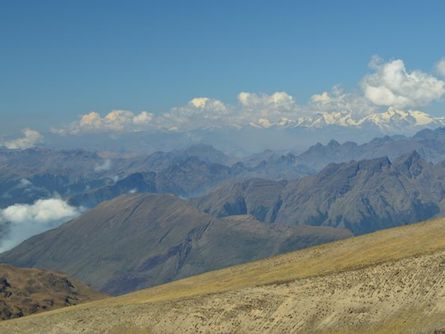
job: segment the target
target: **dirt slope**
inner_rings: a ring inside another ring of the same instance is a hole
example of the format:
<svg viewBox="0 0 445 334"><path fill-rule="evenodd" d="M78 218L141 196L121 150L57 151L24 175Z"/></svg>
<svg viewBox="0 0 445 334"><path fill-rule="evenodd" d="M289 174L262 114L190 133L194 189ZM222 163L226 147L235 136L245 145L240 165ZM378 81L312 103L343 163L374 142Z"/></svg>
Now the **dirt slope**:
<svg viewBox="0 0 445 334"><path fill-rule="evenodd" d="M0 319L2 320L20 317L31 314L67 306L75 305L80 303L97 299L104 298L104 294L94 291L85 285L62 274L43 270L18 268L3 264L0 264Z"/></svg>
<svg viewBox="0 0 445 334"><path fill-rule="evenodd" d="M270 333L445 333L445 219L437 219L429 222L387 230L364 236L358 237L196 276L157 287L122 296L1 323L0 332L25 333Z"/></svg>

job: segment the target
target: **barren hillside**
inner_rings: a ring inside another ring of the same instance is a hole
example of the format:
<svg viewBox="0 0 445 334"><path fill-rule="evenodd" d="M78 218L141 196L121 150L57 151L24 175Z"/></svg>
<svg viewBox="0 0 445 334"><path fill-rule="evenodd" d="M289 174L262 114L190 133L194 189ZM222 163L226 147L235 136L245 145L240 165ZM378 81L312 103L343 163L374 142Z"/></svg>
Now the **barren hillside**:
<svg viewBox="0 0 445 334"><path fill-rule="evenodd" d="M341 241L196 276L139 292L1 323L0 331L15 333L199 333L338 333L358 332L405 333L440 333L445 330L445 219L438 219L424 223L387 230L368 235Z"/></svg>

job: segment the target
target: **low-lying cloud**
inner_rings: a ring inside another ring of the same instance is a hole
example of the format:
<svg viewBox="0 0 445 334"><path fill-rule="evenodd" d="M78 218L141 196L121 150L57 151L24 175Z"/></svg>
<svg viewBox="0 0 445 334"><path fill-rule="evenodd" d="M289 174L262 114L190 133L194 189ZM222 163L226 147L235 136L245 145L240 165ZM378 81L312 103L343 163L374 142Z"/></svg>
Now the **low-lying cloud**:
<svg viewBox="0 0 445 334"><path fill-rule="evenodd" d="M5 226L6 232L0 241L0 252L5 251L15 246L26 239L34 235L38 234L55 227L81 214L82 209L71 206L66 202L58 198L52 198L50 199L42 199L38 200L32 204L15 204L4 209L0 209L0 225Z"/></svg>
<svg viewBox="0 0 445 334"><path fill-rule="evenodd" d="M83 132L99 132L110 131L114 132L131 131L142 129L152 120L153 116L151 113L144 111L136 114L127 110L114 110L102 117L98 112L91 112L81 116L80 120L71 124L68 128L62 129L53 129L53 132L61 134L75 134Z"/></svg>
<svg viewBox="0 0 445 334"><path fill-rule="evenodd" d="M103 163L96 165L94 169L95 172L102 172L110 170L112 167L112 163L110 159L105 159L103 162Z"/></svg>
<svg viewBox="0 0 445 334"><path fill-rule="evenodd" d="M43 141L43 136L37 131L28 128L21 131L23 132L23 136L19 138L7 141L0 143L0 146L3 146L9 149L21 149L19 150L31 148Z"/></svg>

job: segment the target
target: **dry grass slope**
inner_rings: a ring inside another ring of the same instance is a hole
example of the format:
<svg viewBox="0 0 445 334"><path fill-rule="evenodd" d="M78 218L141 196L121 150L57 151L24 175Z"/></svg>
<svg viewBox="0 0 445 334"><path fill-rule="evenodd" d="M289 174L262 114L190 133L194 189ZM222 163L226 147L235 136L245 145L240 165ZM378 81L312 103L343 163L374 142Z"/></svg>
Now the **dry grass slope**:
<svg viewBox="0 0 445 334"><path fill-rule="evenodd" d="M188 333L346 333L350 332L413 333L439 333L445 330L445 219L437 219L424 223L401 227L370 234L204 274L122 296L71 307L1 323L0 332L11 333Z"/></svg>
<svg viewBox="0 0 445 334"><path fill-rule="evenodd" d="M63 274L44 270L18 268L0 263L0 318L1 320L14 318L76 304L106 297L104 294L94 291L82 283L72 279Z"/></svg>

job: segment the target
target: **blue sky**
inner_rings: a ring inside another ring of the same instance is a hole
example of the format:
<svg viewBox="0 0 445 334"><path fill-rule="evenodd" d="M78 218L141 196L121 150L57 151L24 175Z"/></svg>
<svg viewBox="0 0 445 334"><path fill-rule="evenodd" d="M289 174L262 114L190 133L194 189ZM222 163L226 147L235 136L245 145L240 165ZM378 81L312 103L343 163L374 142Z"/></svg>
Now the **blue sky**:
<svg viewBox="0 0 445 334"><path fill-rule="evenodd" d="M184 104L194 97L207 96L233 104L239 91L263 93L286 91L299 102L305 102L313 95L339 84L349 90L359 89L358 83L369 70L368 63L374 54L386 60L402 58L408 68L433 73L435 64L445 55L444 33L445 29L445 1L275 1L62 1L5 1L0 2L0 112L2 116L0 131L7 134L25 127L40 129L63 125L93 110L106 114L113 109L146 110L156 114ZM434 103L424 108L432 113L444 115L443 103Z"/></svg>

